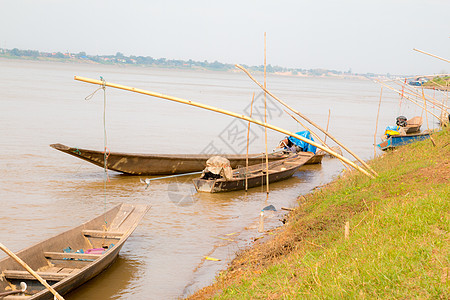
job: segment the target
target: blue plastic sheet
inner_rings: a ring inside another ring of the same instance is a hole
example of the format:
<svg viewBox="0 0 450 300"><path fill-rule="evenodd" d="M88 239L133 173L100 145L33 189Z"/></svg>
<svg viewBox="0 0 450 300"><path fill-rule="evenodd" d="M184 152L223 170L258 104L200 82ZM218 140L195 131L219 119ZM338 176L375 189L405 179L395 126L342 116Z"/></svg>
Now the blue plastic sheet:
<svg viewBox="0 0 450 300"><path fill-rule="evenodd" d="M291 136L289 136L288 139L294 144L300 148L301 148L301 151L306 152L310 152L315 153L316 151L316 147L311 145L296 138ZM312 141L314 141L309 131L299 131L301 132L296 132L296 134L306 138Z"/></svg>

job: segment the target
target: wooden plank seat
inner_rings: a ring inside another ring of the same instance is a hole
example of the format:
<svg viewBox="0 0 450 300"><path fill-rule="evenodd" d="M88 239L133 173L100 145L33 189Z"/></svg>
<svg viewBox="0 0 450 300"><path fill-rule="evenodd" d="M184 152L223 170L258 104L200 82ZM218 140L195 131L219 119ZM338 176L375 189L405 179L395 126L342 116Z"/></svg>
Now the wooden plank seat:
<svg viewBox="0 0 450 300"><path fill-rule="evenodd" d="M47 258L54 259L65 259L84 260L94 260L101 256L101 254L95 254L75 253L53 252L44 252L44 256Z"/></svg>
<svg viewBox="0 0 450 300"><path fill-rule="evenodd" d="M102 238L115 239L119 239L125 234L122 232L112 232L97 230L82 230L83 235L93 237Z"/></svg>
<svg viewBox="0 0 450 300"><path fill-rule="evenodd" d="M9 270L4 270L3 273L4 277L9 279L28 280L38 280L32 275L27 271ZM71 273L67 273L45 272L37 272L37 274L41 276L44 280L51 281L60 281L67 277Z"/></svg>

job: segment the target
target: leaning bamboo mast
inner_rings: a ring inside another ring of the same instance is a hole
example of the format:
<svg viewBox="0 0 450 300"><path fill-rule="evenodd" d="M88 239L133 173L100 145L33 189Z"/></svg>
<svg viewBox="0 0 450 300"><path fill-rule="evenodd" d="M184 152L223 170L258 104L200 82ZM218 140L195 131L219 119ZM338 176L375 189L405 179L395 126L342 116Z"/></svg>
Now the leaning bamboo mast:
<svg viewBox="0 0 450 300"><path fill-rule="evenodd" d="M239 65L234 65L238 68L245 72L249 77L253 81L262 89L269 95L283 105L293 112L301 117L309 123L314 126L328 136L336 143L344 149L354 157L363 165L373 174L378 177L378 175L370 166L344 145L335 138L328 132L326 131L307 117L291 107L283 101L277 97L269 91L262 85L243 67Z"/></svg>
<svg viewBox="0 0 450 300"><path fill-rule="evenodd" d="M235 113L230 111L192 101L153 92L118 84L110 83L99 80L76 76L73 78L76 80L93 84L103 85L110 87L116 88L151 96L193 106L224 114L237 118L252 122L253 123L296 138L323 150L350 165L362 173L374 179L374 176L359 166L335 152L319 144L294 133L276 126L262 122L244 115Z"/></svg>
<svg viewBox="0 0 450 300"><path fill-rule="evenodd" d="M413 49L413 50L419 52L433 57L447 62L450 63L450 60L440 57L430 53L428 53L424 51L414 48Z"/></svg>
<svg viewBox="0 0 450 300"><path fill-rule="evenodd" d="M415 89L413 89L402 82L396 81L392 81L395 83L403 87L404 89L406 86L407 91L404 92L419 99L420 97L420 100L423 100L422 95ZM438 102L439 101L435 98L430 96L431 95L426 95L426 101L428 101L442 110L443 109L449 109L449 107Z"/></svg>
<svg viewBox="0 0 450 300"><path fill-rule="evenodd" d="M310 132L321 144L328 148L330 148L329 146L325 144L325 143L320 137L307 127L297 118L293 115L288 112L289 111L283 110L290 116L306 130Z"/></svg>
<svg viewBox="0 0 450 300"><path fill-rule="evenodd" d="M46 288L54 295L54 299L63 300L65 299L52 287L52 286L48 284L46 280L45 280L37 273L27 264L13 252L1 243L0 244L0 249L3 251L18 263L27 271L34 277Z"/></svg>
<svg viewBox="0 0 450 300"><path fill-rule="evenodd" d="M422 105L415 101L411 99L412 98L405 95L404 94L404 98L410 101L423 109L424 109L435 117L439 120L440 118L432 112L431 111L427 111L425 107L422 106ZM374 81L400 94L401 94L401 92L390 86L386 84L385 83L375 79Z"/></svg>
<svg viewBox="0 0 450 300"><path fill-rule="evenodd" d="M376 122L376 126L374 136L374 160L376 157L376 139L378 124L379 115L381 103L382 98L383 86L381 86L380 97L378 106Z"/></svg>
<svg viewBox="0 0 450 300"><path fill-rule="evenodd" d="M267 135L267 127L265 127L265 149L266 169L266 191L268 195L269 193L269 171L268 156ZM266 89L266 31L264 34L264 86ZM267 99L267 94L268 93L264 92L264 122L267 123L267 104L266 97Z"/></svg>
<svg viewBox="0 0 450 300"><path fill-rule="evenodd" d="M249 120L248 124L247 141L247 145L246 160L246 164L245 181L245 191L249 190L248 189L248 180L247 176L248 170L248 158L249 146L249 142L250 126L251 122ZM251 104L250 113L250 119L252 116L252 112L253 104L255 93L253 93Z"/></svg>
<svg viewBox="0 0 450 300"><path fill-rule="evenodd" d="M328 133L330 118L331 114L331 110L329 109L328 117L327 122L326 130ZM325 135L324 139L324 143L326 143L327 135Z"/></svg>
<svg viewBox="0 0 450 300"><path fill-rule="evenodd" d="M304 125L300 120L293 115L288 112L289 111L283 110L290 116L303 127L305 128L305 130L309 131L313 136L317 138L317 139L323 146L328 148L331 149L320 137L311 130ZM347 164L346 164L342 161L340 161L346 169L350 171L350 169Z"/></svg>

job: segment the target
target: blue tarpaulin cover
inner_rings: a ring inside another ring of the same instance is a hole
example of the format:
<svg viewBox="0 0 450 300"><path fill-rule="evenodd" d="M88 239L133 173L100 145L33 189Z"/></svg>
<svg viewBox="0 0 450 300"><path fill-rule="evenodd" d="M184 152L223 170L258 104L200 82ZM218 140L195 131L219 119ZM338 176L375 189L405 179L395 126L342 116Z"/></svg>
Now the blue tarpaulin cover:
<svg viewBox="0 0 450 300"><path fill-rule="evenodd" d="M290 136L288 138L292 143L301 148L303 152L310 152L315 153L316 151L316 147L302 141L294 137ZM312 141L314 141L309 131L299 131L301 132L296 132L296 134L306 138Z"/></svg>

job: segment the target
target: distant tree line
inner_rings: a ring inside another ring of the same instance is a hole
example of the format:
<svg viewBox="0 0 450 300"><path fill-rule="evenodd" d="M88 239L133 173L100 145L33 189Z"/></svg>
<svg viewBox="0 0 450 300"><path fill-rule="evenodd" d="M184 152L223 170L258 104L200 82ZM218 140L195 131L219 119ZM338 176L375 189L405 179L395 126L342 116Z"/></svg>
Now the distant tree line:
<svg viewBox="0 0 450 300"><path fill-rule="evenodd" d="M160 58L156 59L150 56L133 56L135 55L126 56L119 51L114 55L89 55L84 52L75 53L47 52L41 52L34 50L21 50L16 48L9 50L0 48L0 56L20 57L33 59L48 58L53 58L63 60L75 60L90 61L103 64L129 64L147 66L153 66L169 68L203 69L219 71L226 71L235 69L234 65L230 64L225 64L217 61L211 62L205 61L179 60ZM334 70L320 69L311 69L289 68L269 65L265 66L268 73L290 73L293 75L330 76L347 75L354 75L351 71L343 72ZM246 68L252 71L264 72L264 65L252 66L242 65ZM372 73L363 75L370 77L379 76Z"/></svg>

